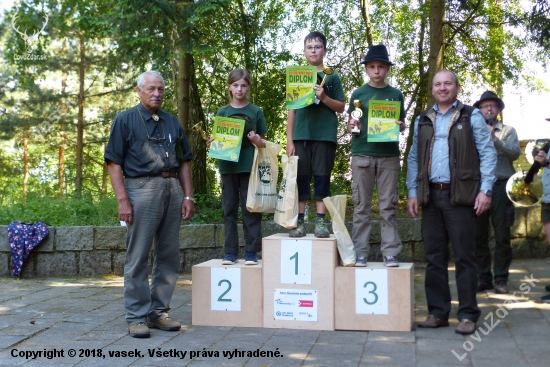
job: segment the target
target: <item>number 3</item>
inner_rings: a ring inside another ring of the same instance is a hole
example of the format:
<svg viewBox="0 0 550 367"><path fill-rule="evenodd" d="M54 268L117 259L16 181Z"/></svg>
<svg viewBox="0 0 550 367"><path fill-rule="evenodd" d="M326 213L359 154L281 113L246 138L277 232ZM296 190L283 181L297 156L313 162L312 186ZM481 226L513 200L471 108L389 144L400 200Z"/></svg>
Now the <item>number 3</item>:
<svg viewBox="0 0 550 367"><path fill-rule="evenodd" d="M373 287L372 291L367 292L374 295L374 301L370 302L365 298L363 298L363 300L366 304L371 305L376 304L378 300L378 296L376 292L377 288L376 284L373 282L369 281L365 283L363 287L366 288L370 283Z"/></svg>

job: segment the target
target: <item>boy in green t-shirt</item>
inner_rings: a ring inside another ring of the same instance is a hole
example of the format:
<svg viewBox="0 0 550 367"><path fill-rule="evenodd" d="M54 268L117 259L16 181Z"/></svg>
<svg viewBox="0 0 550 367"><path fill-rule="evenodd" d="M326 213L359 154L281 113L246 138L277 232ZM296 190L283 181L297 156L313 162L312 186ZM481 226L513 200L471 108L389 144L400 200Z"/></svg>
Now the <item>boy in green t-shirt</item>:
<svg viewBox="0 0 550 367"><path fill-rule="evenodd" d="M304 224L304 214L307 201L311 200L310 185L311 178L313 175L317 215L315 227L315 236L319 238L329 237L329 233L324 223L326 208L322 199L330 195L330 178L334 163L337 141L337 132L338 120L335 112L342 113L345 107L345 97L339 76L335 73L326 76L326 81L323 87L320 86L322 80L325 76L323 69L323 61L327 51L326 38L321 32L311 32L304 38L305 56L309 64L317 67L318 84L314 87L316 94L316 100L314 104L301 109L289 111L287 126L287 152L289 156L295 155L299 156L297 181L299 200L298 226L289 232L289 237L302 237L306 235Z"/></svg>
<svg viewBox="0 0 550 367"><path fill-rule="evenodd" d="M404 97L399 90L386 84L385 77L392 64L389 59L387 49L383 44L370 47L363 62L366 72L370 78L369 82L353 92L350 101L360 100L364 103L360 107L363 113L359 120L354 118L350 115L348 121L348 130L350 134L355 127L361 132L351 138L352 156L352 184L354 207L354 213L352 237L356 254L356 266L366 267L370 247L369 240L372 222L371 212L372 206L372 199L375 182L377 186L381 233L381 250L385 266L399 266L396 256L401 251L402 247L397 228L396 211L396 204L398 200L398 178L400 170L400 154L398 142L368 142L367 137L369 100L401 101L400 121L396 122L400 125L400 132L405 129L404 119L405 115L404 106ZM351 113L356 108L350 102L347 113Z"/></svg>

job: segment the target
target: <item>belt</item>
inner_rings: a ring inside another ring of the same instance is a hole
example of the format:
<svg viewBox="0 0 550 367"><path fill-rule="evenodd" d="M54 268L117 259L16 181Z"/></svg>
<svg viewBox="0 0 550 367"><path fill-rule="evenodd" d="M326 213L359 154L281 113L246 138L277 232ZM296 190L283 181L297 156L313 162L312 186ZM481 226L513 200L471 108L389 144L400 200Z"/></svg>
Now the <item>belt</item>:
<svg viewBox="0 0 550 367"><path fill-rule="evenodd" d="M450 189L450 184L448 183L436 183L430 182L430 187L433 188L440 190L446 190Z"/></svg>
<svg viewBox="0 0 550 367"><path fill-rule="evenodd" d="M155 177L170 178L176 178L178 177L177 172L162 172L161 174L155 175L144 176L130 177L126 177L129 178L134 179L151 177Z"/></svg>
<svg viewBox="0 0 550 367"><path fill-rule="evenodd" d="M155 177L172 178L177 178L177 173L175 172L163 172L159 175L153 176L150 177Z"/></svg>

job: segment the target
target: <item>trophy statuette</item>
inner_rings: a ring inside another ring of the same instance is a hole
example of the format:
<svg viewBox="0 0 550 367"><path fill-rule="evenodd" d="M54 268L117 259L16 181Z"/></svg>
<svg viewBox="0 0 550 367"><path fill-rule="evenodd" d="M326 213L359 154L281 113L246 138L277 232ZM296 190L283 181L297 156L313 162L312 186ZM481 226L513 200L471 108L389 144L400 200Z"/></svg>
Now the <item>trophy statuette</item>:
<svg viewBox="0 0 550 367"><path fill-rule="evenodd" d="M334 69L330 67L324 66L323 67L323 71L325 74L324 79L323 77L321 84L320 82L320 87L324 87L324 85L328 76L334 74ZM316 98L315 99L315 104L319 104L320 102L320 100Z"/></svg>
<svg viewBox="0 0 550 367"><path fill-rule="evenodd" d="M363 115L363 111L359 108L362 106L363 102L360 100L354 100L353 103L355 110L351 112L351 115L354 119L359 120ZM358 136L360 133L360 128L359 130L356 126L351 130L351 134L354 136Z"/></svg>

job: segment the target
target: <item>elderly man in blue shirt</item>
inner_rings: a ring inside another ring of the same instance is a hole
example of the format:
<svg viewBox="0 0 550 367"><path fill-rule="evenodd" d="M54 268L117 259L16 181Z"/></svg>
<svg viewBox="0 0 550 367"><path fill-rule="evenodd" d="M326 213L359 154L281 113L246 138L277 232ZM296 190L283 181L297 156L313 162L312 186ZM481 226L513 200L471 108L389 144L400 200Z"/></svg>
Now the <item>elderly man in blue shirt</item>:
<svg viewBox="0 0 550 367"><path fill-rule="evenodd" d="M490 208L492 187L496 179L494 173L497 157L490 133L481 112L474 107L465 105L457 99L460 86L457 76L448 70L443 70L434 75L432 91L436 104L430 109L421 113L414 123L413 145L408 156L407 186L409 191L408 210L412 217L417 217L419 205L423 207L422 216L423 238L427 260L425 287L429 314L426 320L418 324L419 327L432 328L448 326L451 307L451 296L448 281L448 242L451 242L454 257L459 304L457 315L459 322L455 332L465 335L474 333L480 313L476 300L477 280L475 249L475 219Z"/></svg>

